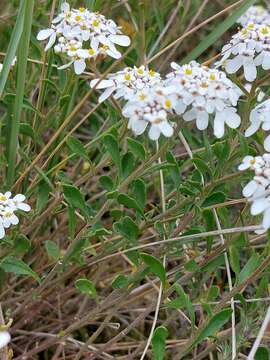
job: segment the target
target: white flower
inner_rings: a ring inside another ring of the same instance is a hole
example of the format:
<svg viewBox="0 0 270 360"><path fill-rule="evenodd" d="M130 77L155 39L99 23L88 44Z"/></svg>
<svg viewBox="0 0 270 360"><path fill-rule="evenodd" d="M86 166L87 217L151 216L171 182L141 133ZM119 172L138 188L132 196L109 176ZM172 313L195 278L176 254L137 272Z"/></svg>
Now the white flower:
<svg viewBox="0 0 270 360"><path fill-rule="evenodd" d="M250 23L259 24L270 23L270 12L267 10L262 6L251 6L238 20L237 22L243 26L247 26Z"/></svg>
<svg viewBox="0 0 270 360"><path fill-rule="evenodd" d="M117 50L116 46L123 46L125 47L130 45L130 38L122 33L120 27L117 26L113 20L107 19L101 14L92 12L86 8L71 9L68 3L62 3L60 14L53 20L50 28L42 30L37 34L37 39L42 41L49 39L45 48L45 52L53 46L56 53L61 53L67 56L71 60L66 64L58 69L62 69L74 64L74 69L76 74L80 74L86 69L86 61L94 60L99 56L109 56L115 59L121 58L121 53Z"/></svg>
<svg viewBox="0 0 270 360"><path fill-rule="evenodd" d="M243 162L238 167L239 170L241 171L249 169L254 170L261 171L261 170L265 164L265 162L261 156L255 156L257 157L249 156L250 155L243 157Z"/></svg>
<svg viewBox="0 0 270 360"><path fill-rule="evenodd" d="M11 64L12 67L14 67L17 61L17 57L15 56ZM1 62L0 65L0 74L3 68L3 64Z"/></svg>
<svg viewBox="0 0 270 360"><path fill-rule="evenodd" d="M211 117L213 117L214 127L214 132L215 136L220 137L224 136L225 124L232 128L237 128L240 124L241 120L234 107L237 105L238 100L242 93L240 89L233 84L226 76L224 72L214 69L210 69L193 61L186 65L180 66L175 63L171 64L173 71L167 75L165 85L174 88L176 98L173 104L173 108L176 114L182 114L185 121L196 120L196 125L199 130L203 130L207 128Z"/></svg>
<svg viewBox="0 0 270 360"><path fill-rule="evenodd" d="M29 212L32 208L26 203L25 202L26 197L22 194L18 194L14 197L13 198L11 192L5 192L4 194L0 192L0 239L4 238L5 234L5 228L9 228L12 225L16 225L19 223L19 219L15 213L16 211L20 210L25 212Z"/></svg>
<svg viewBox="0 0 270 360"><path fill-rule="evenodd" d="M265 131L269 131L270 129L270 100L268 99L258 105L251 111L250 116L250 126L246 129L245 134L246 138L252 135L258 131L260 127ZM265 149L270 152L270 137L269 135L265 138L264 145Z"/></svg>
<svg viewBox="0 0 270 360"><path fill-rule="evenodd" d="M263 216L262 227L264 231L270 228L270 154L267 153L262 156L255 156L257 157L248 156L244 157L242 164L240 164L238 168L240 171L248 169L254 170L255 174L253 178L243 189L243 196L247 198L250 203L251 201L251 215L256 216L262 214ZM259 233L263 233L260 230Z"/></svg>
<svg viewBox="0 0 270 360"><path fill-rule="evenodd" d="M1 349L8 345L11 340L11 337L9 332L7 331L0 331L0 349Z"/></svg>
<svg viewBox="0 0 270 360"><path fill-rule="evenodd" d="M243 67L245 79L250 82L253 82L257 76L257 67L261 65L264 70L270 70L270 28L268 24L259 24L249 23L248 25L233 36L230 42L223 47L222 52L222 58L219 63L224 66L227 73L231 74L235 73Z"/></svg>
<svg viewBox="0 0 270 360"><path fill-rule="evenodd" d="M157 85L162 85L162 82L160 74L142 65L138 69L135 65L134 68L128 67L121 71L108 75L107 79L101 80L95 79L90 82L90 87L93 88L96 86L96 89L106 89L103 93L99 98L99 103L105 100L115 92L114 96L116 99L123 98L126 100L131 99L137 92L147 88L153 87Z"/></svg>
<svg viewBox="0 0 270 360"><path fill-rule="evenodd" d="M173 134L173 127L168 118L169 113L172 111L172 103L170 99L170 94L169 89L158 87L156 88L149 88L139 93L131 100L127 102L123 109L123 116L129 119L128 126L134 133L136 135L141 135L149 124L150 127L148 135L151 140L158 140L161 134L167 137L171 137Z"/></svg>

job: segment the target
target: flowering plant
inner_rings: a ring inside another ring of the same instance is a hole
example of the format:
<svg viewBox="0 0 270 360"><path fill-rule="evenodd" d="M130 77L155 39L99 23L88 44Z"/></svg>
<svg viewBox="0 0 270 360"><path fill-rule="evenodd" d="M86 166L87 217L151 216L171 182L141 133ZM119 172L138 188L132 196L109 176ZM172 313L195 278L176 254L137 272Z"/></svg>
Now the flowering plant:
<svg viewBox="0 0 270 360"><path fill-rule="evenodd" d="M49 359L98 359L157 360L242 359L253 360L270 358L267 330L270 319L269 295L270 173L270 7L265 0L223 1L134 0L4 1L2 5L0 83L0 191L0 360Z"/></svg>

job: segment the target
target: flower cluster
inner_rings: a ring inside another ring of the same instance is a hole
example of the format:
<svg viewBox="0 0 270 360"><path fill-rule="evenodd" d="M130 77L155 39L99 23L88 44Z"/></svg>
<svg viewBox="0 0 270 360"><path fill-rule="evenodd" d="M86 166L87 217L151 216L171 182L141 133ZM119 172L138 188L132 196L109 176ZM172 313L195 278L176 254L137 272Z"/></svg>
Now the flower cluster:
<svg viewBox="0 0 270 360"><path fill-rule="evenodd" d="M107 79L102 80L98 79L95 79L90 82L90 87L92 88L96 87L96 89L105 89L104 93L99 97L99 103L105 100L111 95L115 92L114 97L117 99L122 98L126 100L132 99L133 96L138 92L144 89L162 85L162 80L160 74L151 69L149 69L142 65L143 66L137 67L126 67L124 70L108 75Z"/></svg>
<svg viewBox="0 0 270 360"><path fill-rule="evenodd" d="M161 87L155 87L151 88L146 88L135 95L125 105L122 112L124 117L129 118L128 127L137 135L142 134L149 123L150 127L148 135L151 140L158 140L158 139L162 133L165 137L171 137L173 134L173 126L168 120L169 113L172 113L172 102L174 95L169 88Z"/></svg>
<svg viewBox="0 0 270 360"><path fill-rule="evenodd" d="M252 180L244 187L243 192L243 196L245 197L252 203L251 208L251 214L255 216L256 215L263 214L262 228L265 231L270 228L270 154L267 153L262 156L248 156L244 157L242 164L239 165L239 170L241 171L249 169L254 171L255 174Z"/></svg>
<svg viewBox="0 0 270 360"><path fill-rule="evenodd" d="M130 46L130 40L128 36L122 34L121 30L114 21L98 13L93 12L85 8L71 9L68 3L64 2L61 7L61 12L52 22L51 28L40 31L37 36L38 41L49 39L45 49L46 51L54 46L54 52L64 54L71 60L66 64L58 69L62 69L74 64L74 69L76 74L80 74L86 69L86 61L90 60L94 60L99 56L109 56L118 60L122 54L117 50L116 45L125 46Z"/></svg>
<svg viewBox="0 0 270 360"><path fill-rule="evenodd" d="M167 75L165 84L173 88L176 95L176 99L174 105L174 109L177 114L183 114L184 121L189 121L196 120L196 124L199 130L203 130L208 127L210 114L214 117L214 135L219 138L224 135L225 123L231 128L237 128L240 124L241 120L236 111L235 107L242 92L234 83L227 78L224 72L201 65L193 61L189 64L180 66L175 63L171 64L173 71Z"/></svg>
<svg viewBox="0 0 270 360"><path fill-rule="evenodd" d="M270 70L270 26L266 24L258 24L250 23L233 36L229 43L224 46L222 50L222 57L220 64L224 66L227 73L232 74L237 72L243 66L245 79L251 82L255 80L257 76L257 67L261 66L265 70Z"/></svg>
<svg viewBox="0 0 270 360"><path fill-rule="evenodd" d="M263 7L263 6L258 5L256 6L252 6L239 18L237 22L243 26L243 27L248 25L249 23L260 24L270 24L270 12Z"/></svg>
<svg viewBox="0 0 270 360"><path fill-rule="evenodd" d="M0 193L0 239L2 239L5 235L5 229L10 227L12 225L17 225L19 222L19 220L15 213L16 211L21 210L27 212L31 210L30 206L24 202L26 198L23 194L18 194L14 197L13 198L11 192L7 192L5 193Z"/></svg>
<svg viewBox="0 0 270 360"><path fill-rule="evenodd" d="M270 100L268 99L259 104L251 111L250 116L250 126L246 129L245 136L248 137L252 135L261 127L263 130L268 131L270 130ZM270 135L269 135L265 138L264 142L264 146L266 150L270 152Z"/></svg>

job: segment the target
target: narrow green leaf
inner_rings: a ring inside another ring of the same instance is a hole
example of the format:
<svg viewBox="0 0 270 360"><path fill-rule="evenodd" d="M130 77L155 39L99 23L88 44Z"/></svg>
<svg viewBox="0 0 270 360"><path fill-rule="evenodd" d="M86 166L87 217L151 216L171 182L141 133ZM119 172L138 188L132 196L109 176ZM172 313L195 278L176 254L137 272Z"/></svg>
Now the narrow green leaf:
<svg viewBox="0 0 270 360"><path fill-rule="evenodd" d="M2 96L8 76L10 70L17 51L20 39L24 28L24 24L25 8L27 2L21 1L17 16L16 23L12 32L12 33L6 55L3 63L3 67L0 76L0 97Z"/></svg>
<svg viewBox="0 0 270 360"><path fill-rule="evenodd" d="M67 141L67 145L73 153L80 156L85 159L88 160L88 157L85 149L84 146L77 138L70 136Z"/></svg>
<svg viewBox="0 0 270 360"><path fill-rule="evenodd" d="M166 339L168 336L168 332L167 328L163 326L159 326L159 327L155 329L152 340L151 339L153 352L154 358L154 360L162 360L164 359L166 343Z"/></svg>
<svg viewBox="0 0 270 360"><path fill-rule="evenodd" d="M10 273L14 273L18 275L24 275L33 277L36 281L40 282L40 279L38 275L23 261L12 256L8 256L3 259L0 263L0 267L6 272Z"/></svg>
<svg viewBox="0 0 270 360"><path fill-rule="evenodd" d="M63 187L64 196L66 200L72 207L80 209L86 216L87 214L87 209L84 197L80 191L79 189L74 186L66 184L64 184Z"/></svg>
<svg viewBox="0 0 270 360"><path fill-rule="evenodd" d="M60 250L57 244L53 241L48 240L46 241L45 242L45 248L47 253L49 257L56 261L60 258Z"/></svg>
<svg viewBox="0 0 270 360"><path fill-rule="evenodd" d="M189 351L208 337L215 336L217 332L221 329L223 325L227 323L227 322L230 318L232 311L231 309L224 309L212 317L207 324L199 333L193 341L191 345L188 350Z"/></svg>
<svg viewBox="0 0 270 360"><path fill-rule="evenodd" d="M143 211L139 204L138 203L135 199L125 194L122 193L118 195L117 200L119 203L127 207L128 208L134 209L140 213L142 215L143 215Z"/></svg>
<svg viewBox="0 0 270 360"><path fill-rule="evenodd" d="M238 282L241 283L250 276L253 272L259 265L261 261L261 260L258 254L256 253L254 253L245 265L241 271L238 278Z"/></svg>
<svg viewBox="0 0 270 360"><path fill-rule="evenodd" d="M111 156L118 169L121 169L121 160L119 148L118 143L115 137L111 134L107 134L104 138L104 143L107 150Z"/></svg>
<svg viewBox="0 0 270 360"><path fill-rule="evenodd" d="M146 189L146 185L145 183L142 179L138 179L133 182L133 191L134 197L137 201L142 209L144 209L146 205L147 198Z"/></svg>
<svg viewBox="0 0 270 360"><path fill-rule="evenodd" d="M128 147L131 152L141 160L145 160L146 154L145 155L145 150L142 144L136 140L135 140L131 138L127 138Z"/></svg>
<svg viewBox="0 0 270 360"><path fill-rule="evenodd" d="M226 195L222 192L218 191L218 192L213 193L207 197L204 201L202 205L202 207L206 207L220 203L223 203L225 201L226 197Z"/></svg>

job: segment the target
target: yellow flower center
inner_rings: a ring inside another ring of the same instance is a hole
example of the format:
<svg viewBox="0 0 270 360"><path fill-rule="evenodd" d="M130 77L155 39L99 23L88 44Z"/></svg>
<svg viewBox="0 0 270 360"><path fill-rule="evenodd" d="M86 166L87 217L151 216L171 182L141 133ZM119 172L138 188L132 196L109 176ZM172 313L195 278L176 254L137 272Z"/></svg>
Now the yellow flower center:
<svg viewBox="0 0 270 360"><path fill-rule="evenodd" d="M253 165L257 162L256 161L255 159L251 159L250 162L251 165Z"/></svg>
<svg viewBox="0 0 270 360"><path fill-rule="evenodd" d="M261 29L261 33L264 35L270 34L269 33L269 29L266 27L265 27Z"/></svg>
<svg viewBox="0 0 270 360"><path fill-rule="evenodd" d="M149 70L149 75L152 76L153 76L157 73L152 69Z"/></svg>
<svg viewBox="0 0 270 360"><path fill-rule="evenodd" d="M139 69L138 68L137 73L141 75L144 74L144 70L143 69Z"/></svg>
<svg viewBox="0 0 270 360"><path fill-rule="evenodd" d="M9 212L5 212L4 216L6 217L10 217L14 214L10 212Z"/></svg>
<svg viewBox="0 0 270 360"><path fill-rule="evenodd" d="M94 55L95 53L95 52L91 47L88 51L89 55Z"/></svg>
<svg viewBox="0 0 270 360"><path fill-rule="evenodd" d="M84 7L80 7L79 10L81 13L84 13L86 9Z"/></svg>
<svg viewBox="0 0 270 360"><path fill-rule="evenodd" d="M247 27L250 29L253 29L254 28L254 24L253 23L249 23Z"/></svg>
<svg viewBox="0 0 270 360"><path fill-rule="evenodd" d="M191 75L192 73L192 69L188 68L189 69L185 69L185 74L187 75Z"/></svg>
<svg viewBox="0 0 270 360"><path fill-rule="evenodd" d="M82 17L81 19L81 16L77 15L75 18L75 19L77 22L81 21Z"/></svg>
<svg viewBox="0 0 270 360"><path fill-rule="evenodd" d="M74 51L74 52L78 49L74 46L71 46L70 49L70 51Z"/></svg>
<svg viewBox="0 0 270 360"><path fill-rule="evenodd" d="M210 74L210 78L209 76L210 80L215 81L216 79L216 78L215 74Z"/></svg>
<svg viewBox="0 0 270 360"><path fill-rule="evenodd" d="M0 198L1 201L6 201L7 199L8 198L4 195L1 195Z"/></svg>
<svg viewBox="0 0 270 360"><path fill-rule="evenodd" d="M201 82L201 87L204 88L208 88L209 85L205 82L203 82L202 84Z"/></svg>
<svg viewBox="0 0 270 360"><path fill-rule="evenodd" d="M109 46L105 45L104 46L103 44L102 49L106 51L107 50L109 49Z"/></svg>
<svg viewBox="0 0 270 360"><path fill-rule="evenodd" d="M168 99L166 99L165 102L165 106L166 108L170 108L171 106L171 101Z"/></svg>
<svg viewBox="0 0 270 360"><path fill-rule="evenodd" d="M99 25L99 21L98 20L94 20L92 24L93 26L97 27Z"/></svg>
<svg viewBox="0 0 270 360"><path fill-rule="evenodd" d="M139 100L143 101L146 97L144 94L140 94L139 96Z"/></svg>
<svg viewBox="0 0 270 360"><path fill-rule="evenodd" d="M128 72L127 75L126 73L124 77L125 79L127 81L131 80L131 76Z"/></svg>

